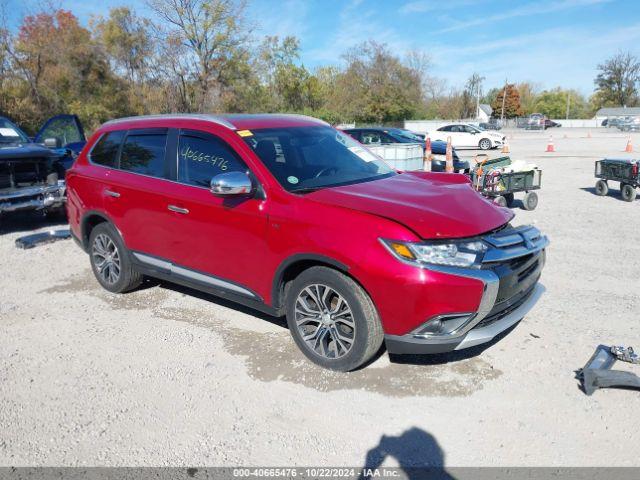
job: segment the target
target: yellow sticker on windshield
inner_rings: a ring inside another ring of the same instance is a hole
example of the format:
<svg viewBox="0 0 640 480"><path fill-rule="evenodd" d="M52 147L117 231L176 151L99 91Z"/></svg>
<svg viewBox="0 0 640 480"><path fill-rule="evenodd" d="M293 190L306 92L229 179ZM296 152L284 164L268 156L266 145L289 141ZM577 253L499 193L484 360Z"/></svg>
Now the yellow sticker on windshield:
<svg viewBox="0 0 640 480"><path fill-rule="evenodd" d="M246 137L253 136L253 133L249 130L240 130L236 132L239 134L238 135L242 137Z"/></svg>

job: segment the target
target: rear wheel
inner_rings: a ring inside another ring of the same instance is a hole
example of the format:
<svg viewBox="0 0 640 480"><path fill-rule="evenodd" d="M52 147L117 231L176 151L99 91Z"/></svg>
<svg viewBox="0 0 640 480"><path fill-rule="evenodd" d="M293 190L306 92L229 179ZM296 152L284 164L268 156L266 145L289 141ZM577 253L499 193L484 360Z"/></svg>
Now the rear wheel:
<svg viewBox="0 0 640 480"><path fill-rule="evenodd" d="M595 187L595 191L598 196L605 196L608 194L608 190L609 190L607 182L603 180L598 180L596 183Z"/></svg>
<svg viewBox="0 0 640 480"><path fill-rule="evenodd" d="M383 340L383 331L376 309L366 292L351 278L330 268L317 266L307 269L295 279L287 295L287 322L295 343L311 361L325 368L345 372L353 370L368 362L381 347Z"/></svg>
<svg viewBox="0 0 640 480"><path fill-rule="evenodd" d="M628 202L632 202L635 200L636 196L636 188L629 184L622 184L621 187L621 193L622 199Z"/></svg>
<svg viewBox="0 0 640 480"><path fill-rule="evenodd" d="M490 140L486 138L484 138L480 140L479 144L479 148L482 150L488 150L492 148L492 144Z"/></svg>
<svg viewBox="0 0 640 480"><path fill-rule="evenodd" d="M103 288L114 293L122 293L138 287L142 282L143 276L133 268L129 253L115 228L110 224L105 222L98 225L91 231L89 242L89 251L91 267L96 278Z"/></svg>
<svg viewBox="0 0 640 480"><path fill-rule="evenodd" d="M538 196L536 192L528 192L525 196L523 201L524 209L529 211L533 210L537 207L538 203Z"/></svg>

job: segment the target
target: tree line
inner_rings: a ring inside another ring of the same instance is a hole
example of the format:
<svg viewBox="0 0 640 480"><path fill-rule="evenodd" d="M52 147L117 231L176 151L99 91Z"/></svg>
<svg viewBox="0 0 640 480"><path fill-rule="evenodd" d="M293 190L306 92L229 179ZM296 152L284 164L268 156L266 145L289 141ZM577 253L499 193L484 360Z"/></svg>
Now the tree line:
<svg viewBox="0 0 640 480"><path fill-rule="evenodd" d="M462 88L451 87L444 80L431 75L429 56L416 50L401 58L384 45L371 40L350 49L342 55L340 66L320 66L310 71L301 61L299 40L293 36L257 38L246 16L247 6L244 0L147 0L154 19L144 17L127 6L112 8L107 15L94 17L84 26L71 11L61 9L37 12L24 17L16 31L5 26L0 30L0 112L32 132L49 116L65 112L78 114L89 131L110 118L142 114L188 112L291 112L308 114L335 123L391 123L406 119L471 118L475 116L478 102L491 104L497 116L509 117L539 112L555 118L569 116L573 118L590 117L601 106L637 105L639 101L640 63L632 54L619 53L600 65L594 94L588 99L575 90L562 89L542 90L532 83L508 84L482 92L483 78L475 72Z"/></svg>

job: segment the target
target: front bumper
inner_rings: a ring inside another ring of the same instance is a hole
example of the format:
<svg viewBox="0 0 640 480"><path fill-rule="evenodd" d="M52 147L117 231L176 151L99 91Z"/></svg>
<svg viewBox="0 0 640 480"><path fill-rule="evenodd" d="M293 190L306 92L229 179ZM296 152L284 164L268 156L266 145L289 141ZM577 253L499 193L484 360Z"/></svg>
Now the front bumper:
<svg viewBox="0 0 640 480"><path fill-rule="evenodd" d="M476 311L442 315L432 318L409 333L402 335L385 335L385 342L388 352L398 354L417 354L440 353L464 349L488 342L520 321L534 306L545 290L538 282L545 261L548 239L533 227L521 227L485 237L485 242L491 245L491 249L486 252L482 269L467 269L434 266L430 268L449 275L480 280L484 286L481 300ZM444 322L451 321L458 325L451 333L434 334L425 333L424 327L435 320Z"/></svg>
<svg viewBox="0 0 640 480"><path fill-rule="evenodd" d="M66 186L64 180L60 180L54 185L46 185L14 188L4 190L0 190L0 213L27 210L38 210L53 209L64 206L66 199Z"/></svg>

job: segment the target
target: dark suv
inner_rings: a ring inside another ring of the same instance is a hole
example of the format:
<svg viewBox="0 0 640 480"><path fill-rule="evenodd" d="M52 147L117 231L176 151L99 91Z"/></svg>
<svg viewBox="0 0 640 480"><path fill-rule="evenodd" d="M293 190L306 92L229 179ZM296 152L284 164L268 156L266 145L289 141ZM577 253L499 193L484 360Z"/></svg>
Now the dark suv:
<svg viewBox="0 0 640 480"><path fill-rule="evenodd" d="M308 117L281 115L172 115L124 119L107 123L96 132L67 175L68 189L68 215L73 236L88 254L97 281L110 292L125 292L138 287L144 274L209 292L277 316L285 315L294 340L308 358L326 368L348 371L367 363L384 344L392 353L431 353L457 350L487 342L522 319L544 291L538 282L544 264L547 239L534 227L510 227L511 212L484 199L473 189L466 175L425 172L396 172L352 138L322 122Z"/></svg>

